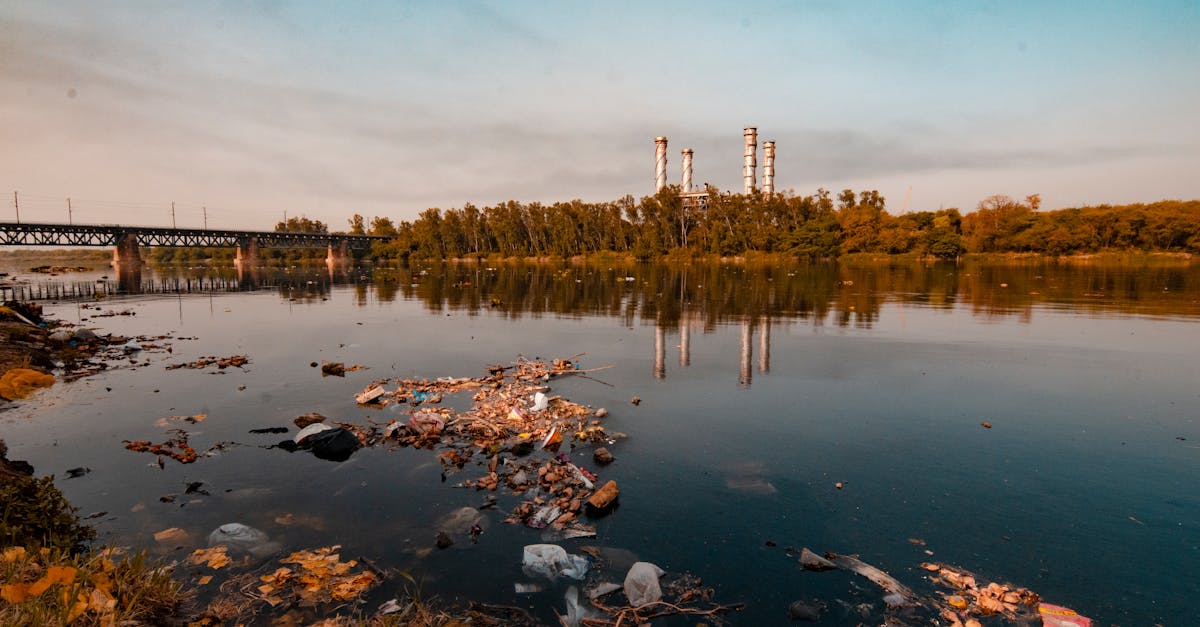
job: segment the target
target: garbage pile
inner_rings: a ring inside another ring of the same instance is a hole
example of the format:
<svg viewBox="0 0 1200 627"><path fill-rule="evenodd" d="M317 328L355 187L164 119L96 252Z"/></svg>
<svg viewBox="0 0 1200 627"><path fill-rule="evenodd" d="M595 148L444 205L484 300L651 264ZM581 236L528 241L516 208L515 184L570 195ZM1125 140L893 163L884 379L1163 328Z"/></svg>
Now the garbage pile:
<svg viewBox="0 0 1200 627"><path fill-rule="evenodd" d="M802 569L810 571L844 570L865 577L883 591L884 623L891 625L943 624L952 627L981 627L986 620L990 624L1042 624L1055 627L1090 626L1092 621L1069 609L1043 602L1038 594L1026 588L994 582L984 582L967 570L939 563L922 563L919 567L930 573L929 580L941 589L932 594L920 595L884 571L853 556L827 553L822 557L804 547L799 559ZM819 620L826 604L798 601L788 610L794 619ZM850 615L857 614L859 619L878 619L871 604L847 608Z"/></svg>
<svg viewBox="0 0 1200 627"><path fill-rule="evenodd" d="M360 404L384 406L403 402L414 408L406 420L392 420L380 429L338 423L342 428L354 431L364 445L389 444L441 450L439 458L445 472L459 471L473 460L487 466L485 475L464 480L460 486L490 491L505 489L508 493L526 496L505 521L540 529L550 527L561 531L576 523L585 511L600 515L616 506L618 489L615 481L599 486L596 474L571 462L569 455L558 452L563 445L612 444L624 434L608 433L600 422L607 412L578 404L560 396L550 396L545 383L557 377L589 373L573 358L547 362L521 359L508 366L490 366L488 376L474 378L388 379L375 381L355 397ZM466 392L472 392L472 408L461 412L441 405L445 397ZM537 450L550 452L550 459L528 457Z"/></svg>
<svg viewBox="0 0 1200 627"><path fill-rule="evenodd" d="M185 368L190 369L202 369L214 364L220 371L230 367L236 367L240 368L251 362L246 355L234 355L222 358L211 355L190 362L175 364L171 364L164 367L168 370L172 370Z"/></svg>

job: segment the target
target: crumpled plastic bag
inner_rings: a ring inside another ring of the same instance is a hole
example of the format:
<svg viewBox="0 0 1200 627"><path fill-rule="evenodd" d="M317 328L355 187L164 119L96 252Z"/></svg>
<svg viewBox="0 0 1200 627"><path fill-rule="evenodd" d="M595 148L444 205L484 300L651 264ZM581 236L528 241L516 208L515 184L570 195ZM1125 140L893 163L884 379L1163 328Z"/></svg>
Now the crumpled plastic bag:
<svg viewBox="0 0 1200 627"><path fill-rule="evenodd" d="M226 546L230 551L248 553L255 557L262 557L278 551L281 547L279 543L270 541L269 535L259 530L237 522L221 525L208 536L208 543L209 547Z"/></svg>
<svg viewBox="0 0 1200 627"><path fill-rule="evenodd" d="M658 578L665 574L663 570L651 563L645 562L637 562L629 570L624 582L624 593L630 605L634 607L639 607L648 603L656 602L662 600L662 593L659 583Z"/></svg>
<svg viewBox="0 0 1200 627"><path fill-rule="evenodd" d="M570 555L561 546L550 544L533 544L524 547L522 569L525 574L531 577L543 577L553 581L562 576L578 580L584 579L589 567L588 558L577 555Z"/></svg>

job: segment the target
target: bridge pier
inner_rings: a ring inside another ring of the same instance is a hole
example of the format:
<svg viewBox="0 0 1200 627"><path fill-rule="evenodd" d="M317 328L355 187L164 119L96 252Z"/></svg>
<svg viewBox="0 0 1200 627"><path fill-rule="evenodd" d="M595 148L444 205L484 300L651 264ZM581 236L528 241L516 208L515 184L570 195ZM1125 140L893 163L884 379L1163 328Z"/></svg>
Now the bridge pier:
<svg viewBox="0 0 1200 627"><path fill-rule="evenodd" d="M140 256L138 240L137 235L130 233L119 233L116 237L116 245L114 249L112 267L131 266L142 266L142 260Z"/></svg>
<svg viewBox="0 0 1200 627"><path fill-rule="evenodd" d="M142 263L139 261L133 263L121 262L114 262L115 276L116 274L118 292L122 294L139 294L143 293L142 279Z"/></svg>
<svg viewBox="0 0 1200 627"><path fill-rule="evenodd" d="M326 262L331 268L336 266L341 267L349 264L350 260L348 241L344 239L332 241L328 244Z"/></svg>
<svg viewBox="0 0 1200 627"><path fill-rule="evenodd" d="M245 267L257 267L260 265L259 242L257 237L247 237L238 239L238 246L235 258L235 265L238 269Z"/></svg>

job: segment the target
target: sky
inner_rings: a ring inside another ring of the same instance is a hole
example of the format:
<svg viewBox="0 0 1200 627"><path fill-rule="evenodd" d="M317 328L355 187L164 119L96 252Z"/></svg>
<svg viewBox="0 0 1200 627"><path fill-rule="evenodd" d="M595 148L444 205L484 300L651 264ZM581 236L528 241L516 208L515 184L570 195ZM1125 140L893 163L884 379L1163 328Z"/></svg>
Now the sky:
<svg viewBox="0 0 1200 627"><path fill-rule="evenodd" d="M679 182L680 149L695 149L694 179L730 191L741 191L742 127L757 126L760 140L777 141L776 188L806 195L819 189L878 189L892 213L953 207L969 212L986 196L1040 194L1045 208L1200 197L1200 1L711 2L293 2L98 2L5 0L0 9L0 177L0 222L16 218L11 195L16 190L21 221L171 225L195 227L268 229L285 216L304 215L343 230L352 213L411 221L421 210L520 201L612 200L654 192L654 136L669 137L669 181Z"/></svg>

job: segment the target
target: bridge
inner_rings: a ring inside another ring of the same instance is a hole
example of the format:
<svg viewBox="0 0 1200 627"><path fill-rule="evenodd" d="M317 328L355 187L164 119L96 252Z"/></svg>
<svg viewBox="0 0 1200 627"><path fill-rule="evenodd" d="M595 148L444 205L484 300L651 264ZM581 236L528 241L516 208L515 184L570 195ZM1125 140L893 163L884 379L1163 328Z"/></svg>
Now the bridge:
<svg viewBox="0 0 1200 627"><path fill-rule="evenodd" d="M189 229L109 225L90 225L0 222L0 246L83 246L114 247L113 266L142 264L138 246L167 247L210 247L237 248L236 264L241 265L258 265L260 248L288 248L327 249L326 261L331 264L340 264L349 260L350 251L363 251L369 249L373 241L387 241L386 236L296 232Z"/></svg>

